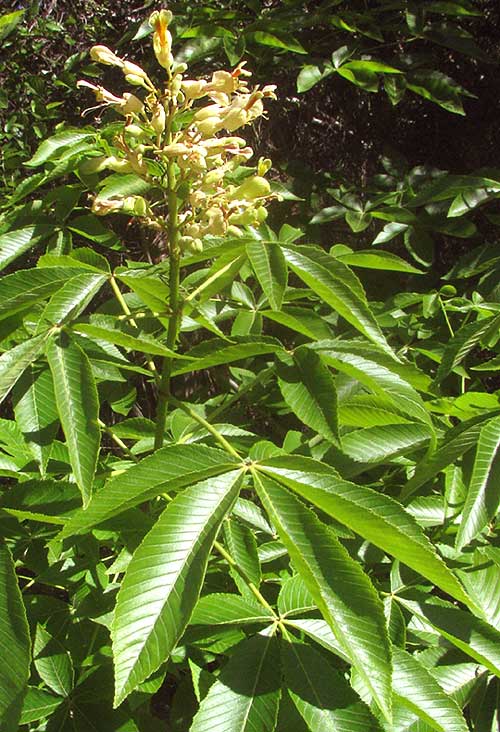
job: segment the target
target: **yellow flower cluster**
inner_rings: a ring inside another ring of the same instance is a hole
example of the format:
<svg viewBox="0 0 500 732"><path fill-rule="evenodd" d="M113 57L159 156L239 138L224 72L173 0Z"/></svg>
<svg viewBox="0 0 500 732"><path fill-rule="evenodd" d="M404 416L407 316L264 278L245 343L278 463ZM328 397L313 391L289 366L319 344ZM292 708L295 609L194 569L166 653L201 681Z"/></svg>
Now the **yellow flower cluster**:
<svg viewBox="0 0 500 732"><path fill-rule="evenodd" d="M157 88L142 68L101 45L92 47L91 56L94 61L120 68L128 83L143 90L142 98L129 92L117 96L98 85L82 80L78 84L93 91L100 106L109 106L125 117L123 131L114 138L115 152L90 159L82 165L82 173L87 174L107 170L138 175L151 185L151 201L139 196L95 198L92 209L98 216L119 211L140 217L147 225L172 232L175 226L178 246L184 251L200 251L204 235L241 235L244 225L258 226L267 216L265 205L272 197L270 184L264 176L272 165L269 160L260 160L255 168L245 167L254 153L243 138L233 134L264 114L264 99L276 99L274 85L249 87L248 79L251 75L241 62L233 71L217 70L207 79L185 79L186 64L175 62L172 53L172 38L169 28L173 16L169 10L152 13L149 21L153 31L153 47L159 65L166 70L167 80L163 87ZM161 190L169 195L155 196ZM163 206L166 198L170 205Z"/></svg>

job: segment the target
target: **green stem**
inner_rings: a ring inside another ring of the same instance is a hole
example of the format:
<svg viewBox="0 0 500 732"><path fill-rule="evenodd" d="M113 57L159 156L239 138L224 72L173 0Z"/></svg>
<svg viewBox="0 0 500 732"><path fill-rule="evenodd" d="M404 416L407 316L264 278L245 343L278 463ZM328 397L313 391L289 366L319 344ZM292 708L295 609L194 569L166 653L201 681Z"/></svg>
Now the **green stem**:
<svg viewBox="0 0 500 732"><path fill-rule="evenodd" d="M193 410L187 405L172 397L171 398L172 404L181 409L207 430L228 453L240 461L241 457L235 449L224 437L219 431L204 418Z"/></svg>
<svg viewBox="0 0 500 732"><path fill-rule="evenodd" d="M138 463L138 456L134 455L125 443L117 436L113 433L112 428L108 427L102 420L98 419L98 423L101 428L115 443L126 455L134 461Z"/></svg>
<svg viewBox="0 0 500 732"><path fill-rule="evenodd" d="M239 566L233 558L219 542L215 541L214 543L214 547L217 551L235 572L241 577L252 593L262 606L271 612L274 618L277 619L278 617L275 611L258 589Z"/></svg>
<svg viewBox="0 0 500 732"><path fill-rule="evenodd" d="M113 275L112 275L109 280L111 287L112 288L117 300L121 307L131 326L139 330L137 323L132 314L123 296ZM148 367L155 376L157 376L157 371L156 366L153 360L149 359L147 362Z"/></svg>
<svg viewBox="0 0 500 732"><path fill-rule="evenodd" d="M176 187L176 176L174 159L170 159L167 169L168 236L169 252L169 306L171 313L167 334L166 346L171 350L175 349L182 312L182 303L179 296L180 278L180 264L178 206ZM154 446L155 450L159 449L163 443L168 405L171 398L171 385L172 357L166 357L163 361L160 382L156 418L156 425ZM172 140L172 113L167 120L166 145L170 144Z"/></svg>

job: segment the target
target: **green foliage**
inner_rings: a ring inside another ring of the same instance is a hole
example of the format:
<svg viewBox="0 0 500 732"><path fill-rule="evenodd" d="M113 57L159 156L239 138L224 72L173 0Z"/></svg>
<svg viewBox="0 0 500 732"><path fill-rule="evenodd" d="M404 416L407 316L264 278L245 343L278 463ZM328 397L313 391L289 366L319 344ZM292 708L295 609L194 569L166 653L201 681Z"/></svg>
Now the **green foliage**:
<svg viewBox="0 0 500 732"><path fill-rule="evenodd" d="M291 73L301 94L335 80L372 94L382 89L394 106L413 94L461 116L467 91L440 67L440 47L482 61L483 55L470 32L479 10L469 2L390 3L290 2L282 3L172 3L177 55L169 59L168 13L128 25L118 46L153 35L160 69L125 68L122 56L93 50L122 70L144 107L118 122L104 110L101 126L81 127L74 118L47 136L55 105L42 112L34 79L21 90L31 101L39 147L17 135L29 122L22 104L4 129L2 216L0 220L0 642L0 731L97 730L203 732L416 732L492 732L497 728L500 655L499 488L500 402L495 375L500 363L497 228L500 172L492 168L460 175L384 156L384 174L368 178L363 189L323 175L303 200L289 191L297 182L266 181L267 160L248 165L242 142L230 142L216 164L171 146L182 143L218 147L217 135L247 135L247 126L204 132L201 101L185 99L174 78L184 60L205 70L225 58L234 66L249 54L260 71L278 66ZM0 39L13 55L13 76L34 23L32 5L0 15ZM466 244L443 276L434 270L442 240ZM79 53L57 76L58 86L72 99ZM222 122L231 98L247 92L239 86L217 101L210 126ZM65 32L42 15L37 27L50 40ZM348 245L329 238L332 222L341 222ZM94 28L102 31L108 22L95 8ZM86 76L97 77L97 66L86 62ZM246 114L258 98L244 98ZM30 173L18 173L21 158Z"/></svg>

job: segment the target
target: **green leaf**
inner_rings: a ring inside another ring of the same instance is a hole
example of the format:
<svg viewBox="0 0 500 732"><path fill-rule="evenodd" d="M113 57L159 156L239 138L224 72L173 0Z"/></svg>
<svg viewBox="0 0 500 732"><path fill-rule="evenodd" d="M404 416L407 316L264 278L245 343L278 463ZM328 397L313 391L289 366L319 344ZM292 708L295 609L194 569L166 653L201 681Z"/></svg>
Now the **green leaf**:
<svg viewBox="0 0 500 732"><path fill-rule="evenodd" d="M203 700L190 728L190 732L273 732L277 719L280 694L280 684L278 643L275 637L262 634L258 634L240 644Z"/></svg>
<svg viewBox="0 0 500 732"><path fill-rule="evenodd" d="M79 323L72 326L72 331L85 335L132 350L153 355L168 357L183 358L181 356L165 346L159 341L144 335L137 337L128 334L122 331L110 329L91 324Z"/></svg>
<svg viewBox="0 0 500 732"><path fill-rule="evenodd" d="M302 93L308 91L325 78L335 73L335 69L330 65L326 65L322 71L318 66L309 64L303 67L298 75L296 84L298 93Z"/></svg>
<svg viewBox="0 0 500 732"><path fill-rule="evenodd" d="M52 295L56 290L64 285L70 278L81 274L81 268L57 267L22 270L17 271L0 279L0 319L10 315Z"/></svg>
<svg viewBox="0 0 500 732"><path fill-rule="evenodd" d="M256 540L253 531L236 520L229 518L224 522L224 537L227 548L230 554L240 569L244 572L245 576L258 588L261 581L261 571L257 548ZM233 578L243 595L247 588L246 584L240 579L238 574L235 571Z"/></svg>
<svg viewBox="0 0 500 732"><path fill-rule="evenodd" d="M0 16L0 41L3 41L18 25L22 20L26 11L24 9L4 14Z"/></svg>
<svg viewBox="0 0 500 732"><path fill-rule="evenodd" d="M311 731L332 732L379 732L381 727L368 708L360 699L345 680L339 671L333 669L321 654L306 644L291 640L281 644L281 654L288 692L301 715Z"/></svg>
<svg viewBox="0 0 500 732"><path fill-rule="evenodd" d="M41 678L49 688L60 696L67 697L70 695L73 688L74 678L74 672L72 660L68 652L60 642L56 639L41 625L37 625L33 649L34 663L36 669Z"/></svg>
<svg viewBox="0 0 500 732"><path fill-rule="evenodd" d="M231 363L244 359L278 352L282 350L280 343L273 338L262 336L257 337L247 336L231 338L239 342L230 344L220 339L213 339L193 348L186 355L193 359L189 364L184 364L174 368L172 374L177 375L193 372L219 365Z"/></svg>
<svg viewBox="0 0 500 732"><path fill-rule="evenodd" d="M333 340L331 341L319 341L310 346L321 353L322 359L328 364L358 381L376 394L384 398L389 399L393 407L397 412L409 415L428 425L432 430L432 423L428 412L420 396L416 390L400 373L410 376L409 369L397 362L387 359L384 353L371 353L368 344L364 346L359 342Z"/></svg>
<svg viewBox="0 0 500 732"><path fill-rule="evenodd" d="M4 400L23 373L42 352L44 348L47 338L47 334L43 334L24 341L0 356L0 403Z"/></svg>
<svg viewBox="0 0 500 732"><path fill-rule="evenodd" d="M286 262L278 242L265 242L261 240L253 240L246 243L246 248L249 259L262 289L267 298L272 309L278 311L281 309L283 298L287 283L287 271Z"/></svg>
<svg viewBox="0 0 500 732"><path fill-rule="evenodd" d="M88 505L92 494L94 477L99 451L101 433L98 425L99 413L99 401L95 382L90 363L86 355L75 342L70 339L66 333L62 332L49 340L47 348L47 357L54 381L57 386L55 390L57 408L67 444L71 466L78 486L81 491L84 507Z"/></svg>
<svg viewBox="0 0 500 732"><path fill-rule="evenodd" d="M442 636L469 656L500 677L500 632L484 621L465 611L443 601L431 600L426 596L416 601L408 600L398 596L397 600L417 616L437 630Z"/></svg>
<svg viewBox="0 0 500 732"><path fill-rule="evenodd" d="M370 340L377 344L386 352L393 355L392 350L385 339L367 303L365 294L359 281L347 266L318 249L304 246L292 248L288 246L283 248L284 255L292 269L305 283L309 287L352 325Z"/></svg>
<svg viewBox="0 0 500 732"><path fill-rule="evenodd" d="M327 622L321 619L311 618L304 619L294 618L292 619L288 618L284 621L286 625L296 629L308 636L328 651L333 653L349 664L350 660L338 642L335 636Z"/></svg>
<svg viewBox="0 0 500 732"><path fill-rule="evenodd" d="M316 609L316 605L311 594L300 575L294 575L283 582L278 598L278 609L281 617L289 616L294 616L298 614L303 614L309 611Z"/></svg>
<svg viewBox="0 0 500 732"><path fill-rule="evenodd" d="M456 702L444 692L436 680L413 656L399 648L393 646L393 682L394 692L398 698L422 720L440 732L467 732L468 727Z"/></svg>
<svg viewBox="0 0 500 732"><path fill-rule="evenodd" d="M280 33L279 36L272 33L261 31L257 31L253 33L254 40L259 44L289 51L300 54L307 54L307 52L296 38L286 33Z"/></svg>
<svg viewBox="0 0 500 732"><path fill-rule="evenodd" d="M265 463L261 468L341 523L412 568L457 599L465 603L470 602L459 582L437 554L435 550L413 517L398 503L390 497L364 486L354 484L341 479L335 475L289 469L287 465L287 458L273 458Z"/></svg>
<svg viewBox="0 0 500 732"><path fill-rule="evenodd" d="M103 180L97 196L95 200L101 200L110 199L116 197L136 195L141 195L145 193L151 188L151 184L146 181L138 175L132 173L127 175L119 174L112 174Z"/></svg>
<svg viewBox="0 0 500 732"><path fill-rule="evenodd" d="M76 146L80 143L94 137L96 132L94 130L86 131L80 129L68 128L66 130L44 140L30 160L24 164L30 167L35 167L39 166L55 157L58 157L63 149L71 148Z"/></svg>
<svg viewBox="0 0 500 732"><path fill-rule="evenodd" d="M446 345L440 365L436 374L435 380L438 385L457 365L459 365L467 355L475 348L482 338L490 329L495 330L500 326L500 315L493 318L486 318L477 322L467 324L461 327L449 341Z"/></svg>
<svg viewBox="0 0 500 732"><path fill-rule="evenodd" d="M305 308L291 306L287 306L279 311L261 311L261 314L265 317L307 337L308 338L314 340L331 338L332 333L328 325L323 318L314 312Z"/></svg>
<svg viewBox="0 0 500 732"><path fill-rule="evenodd" d="M18 257L33 247L53 232L51 227L38 226L30 226L0 235L0 269L4 268Z"/></svg>
<svg viewBox="0 0 500 732"><path fill-rule="evenodd" d="M481 429L471 479L456 538L456 549L460 550L474 539L488 524L497 511L500 503L499 480L498 469L499 465L498 452L500 445L500 417L495 417L486 423Z"/></svg>
<svg viewBox="0 0 500 732"><path fill-rule="evenodd" d="M496 415L496 413L487 412L481 416L473 418L461 423L447 432L437 450L428 458L419 463L412 478L406 484L401 495L401 500L407 500L410 496L435 475L473 447L476 446L484 421Z"/></svg>
<svg viewBox="0 0 500 732"><path fill-rule="evenodd" d="M171 492L213 476L235 469L235 462L225 452L201 445L190 445L180 444L163 448L132 466L125 472L111 479L104 488L93 496L87 508L76 513L57 538L62 539L75 534L86 533L90 528L118 515L122 512L156 496L164 492Z"/></svg>
<svg viewBox="0 0 500 732"><path fill-rule="evenodd" d="M13 403L16 421L33 456L39 465L42 477L44 477L52 446L58 430L58 414L56 406L53 382L51 373L48 368L35 368L32 364L25 371L14 387L13 394Z"/></svg>
<svg viewBox="0 0 500 732"><path fill-rule="evenodd" d="M385 717L390 721L391 713L391 658L382 604L371 582L358 563L352 559L330 529L320 522L318 518L289 492L267 477L259 474L254 476L258 493L294 563L322 614L331 627L339 644L364 680Z"/></svg>
<svg viewBox="0 0 500 732"><path fill-rule="evenodd" d="M63 699L52 694L42 689L29 685L24 701L20 721L20 725L28 724L39 720L49 716L63 703Z"/></svg>
<svg viewBox="0 0 500 732"><path fill-rule="evenodd" d="M105 275L85 273L72 278L53 295L44 309L40 317L37 332L41 332L55 325L62 325L77 317L87 306L100 289L106 280Z"/></svg>
<svg viewBox="0 0 500 732"><path fill-rule="evenodd" d="M342 437L342 451L355 461L367 463L374 463L387 461L402 454L406 455L425 446L425 443L429 441L430 435L429 431L424 425L413 423L388 425L368 427L350 432Z"/></svg>
<svg viewBox="0 0 500 732"><path fill-rule="evenodd" d="M299 348L294 351L292 358L284 356L277 361L278 382L285 401L301 421L331 442L338 443L337 396L333 377L329 369L321 360L318 354L306 348Z"/></svg>
<svg viewBox="0 0 500 732"><path fill-rule="evenodd" d="M359 250L347 253L335 254L335 258L348 265L377 270L406 272L416 274L423 274L423 272L396 255L385 251Z"/></svg>
<svg viewBox="0 0 500 732"><path fill-rule="evenodd" d="M200 598L191 616L190 625L211 625L230 624L273 623L273 615L263 606L235 594L221 593L216 593L204 596Z"/></svg>
<svg viewBox="0 0 500 732"><path fill-rule="evenodd" d="M0 732L13 732L17 727L30 670L31 646L28 624L20 590L18 586L13 560L7 546L1 541L0 546L0 642L2 650L2 662L0 666Z"/></svg>
<svg viewBox="0 0 500 732"><path fill-rule="evenodd" d="M407 76L408 88L417 94L437 104L447 110L453 113L463 115L465 114L463 107L461 98L465 91L455 82L451 78L436 70L422 69L423 70L413 71Z"/></svg>
<svg viewBox="0 0 500 732"><path fill-rule="evenodd" d="M221 523L233 504L239 491L241 470L206 480L188 488L173 499L132 557L118 594L112 626L113 651L115 667L115 706L119 705L136 687L156 670L168 657L177 643L188 623L199 596L211 550Z"/></svg>

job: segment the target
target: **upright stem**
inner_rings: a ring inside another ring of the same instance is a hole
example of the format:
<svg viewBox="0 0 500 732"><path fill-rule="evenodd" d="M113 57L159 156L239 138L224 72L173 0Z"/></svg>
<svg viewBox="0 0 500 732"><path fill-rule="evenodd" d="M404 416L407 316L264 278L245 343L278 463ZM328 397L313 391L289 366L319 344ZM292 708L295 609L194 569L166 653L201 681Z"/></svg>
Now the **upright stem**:
<svg viewBox="0 0 500 732"><path fill-rule="evenodd" d="M182 304L179 297L180 273L180 260L178 218L178 204L177 200L175 164L172 158L168 163L167 172L168 236L169 250L169 305L171 313L167 334L166 346L173 350L176 344L181 316ZM171 393L170 385L172 366L172 357L164 357L159 386L159 392L157 408L154 450L159 449L163 443L168 405ZM168 116L166 140L168 145L172 140L172 120L173 112Z"/></svg>

